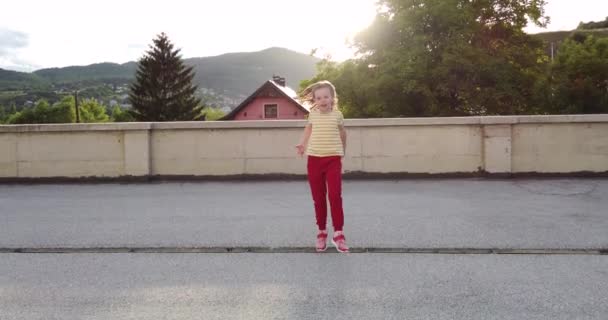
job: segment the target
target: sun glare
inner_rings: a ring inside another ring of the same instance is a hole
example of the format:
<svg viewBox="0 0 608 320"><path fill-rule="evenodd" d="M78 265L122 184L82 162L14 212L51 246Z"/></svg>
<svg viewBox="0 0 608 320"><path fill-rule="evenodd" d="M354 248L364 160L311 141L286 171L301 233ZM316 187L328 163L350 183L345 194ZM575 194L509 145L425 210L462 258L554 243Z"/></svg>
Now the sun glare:
<svg viewBox="0 0 608 320"><path fill-rule="evenodd" d="M345 2L337 1L333 3L334 8L327 8L337 13L333 17L331 23L325 26L325 30L323 32L331 34L330 40L325 43L323 47L319 48L316 55L322 57L329 54L334 60L342 61L353 57L357 49L351 47L355 36L360 32L367 28L372 22L376 14L376 7L373 1L359 2L354 5L350 2Z"/></svg>

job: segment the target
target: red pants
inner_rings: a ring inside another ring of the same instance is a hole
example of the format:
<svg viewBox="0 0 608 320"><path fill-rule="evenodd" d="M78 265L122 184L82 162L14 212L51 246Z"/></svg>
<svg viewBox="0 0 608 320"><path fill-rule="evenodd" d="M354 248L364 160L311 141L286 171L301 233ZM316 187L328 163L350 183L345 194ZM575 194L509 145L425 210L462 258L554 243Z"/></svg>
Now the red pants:
<svg viewBox="0 0 608 320"><path fill-rule="evenodd" d="M327 219L327 193L331 209L332 223L335 231L342 231L344 222L342 202L342 165L340 156L319 157L313 156L308 156L307 169L309 182L315 209L316 220L319 230L325 230Z"/></svg>

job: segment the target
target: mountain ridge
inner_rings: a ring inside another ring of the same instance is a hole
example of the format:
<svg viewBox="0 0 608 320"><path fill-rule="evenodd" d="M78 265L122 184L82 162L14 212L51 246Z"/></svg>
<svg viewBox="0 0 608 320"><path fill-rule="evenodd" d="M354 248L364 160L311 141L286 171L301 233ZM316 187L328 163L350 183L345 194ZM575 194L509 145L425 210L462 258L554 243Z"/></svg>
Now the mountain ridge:
<svg viewBox="0 0 608 320"><path fill-rule="evenodd" d="M207 57L195 57L183 59L185 65L193 67L196 74L193 81L201 90L202 94L216 97L216 102L224 106L233 107L257 89L263 83L277 74L285 78L287 85L295 89L299 87L300 81L312 78L316 72L316 64L321 59L288 49L277 47L270 47L259 51L245 52L233 52ZM0 69L0 91L60 91L81 90L88 87L108 85L115 87L124 87L134 80L138 62L130 61L123 63L103 62L80 66L73 66L44 68L31 72L22 72Z"/></svg>

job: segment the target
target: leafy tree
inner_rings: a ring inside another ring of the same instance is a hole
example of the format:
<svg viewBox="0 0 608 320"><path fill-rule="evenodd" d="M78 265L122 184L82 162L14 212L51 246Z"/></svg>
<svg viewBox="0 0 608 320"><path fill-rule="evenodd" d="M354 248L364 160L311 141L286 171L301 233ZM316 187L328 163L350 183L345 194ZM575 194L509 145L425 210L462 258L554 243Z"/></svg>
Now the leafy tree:
<svg viewBox="0 0 608 320"><path fill-rule="evenodd" d="M225 113L221 110L217 108L207 107L205 107L202 112L203 112L202 118L203 116L205 120L213 121L217 120L225 116Z"/></svg>
<svg viewBox="0 0 608 320"><path fill-rule="evenodd" d="M5 123L8 117L8 115L4 107L0 105L0 124L1 124Z"/></svg>
<svg viewBox="0 0 608 320"><path fill-rule="evenodd" d="M61 100L51 106L45 99L38 100L33 108L26 108L18 112L12 114L8 119L7 123L14 124L54 123L70 123L75 121L74 97L65 97Z"/></svg>
<svg viewBox="0 0 608 320"><path fill-rule="evenodd" d="M112 110L111 117L111 121L116 122L131 122L135 121L135 120L131 114L127 110L123 110L120 106L116 105Z"/></svg>
<svg viewBox="0 0 608 320"><path fill-rule="evenodd" d="M348 60L342 63L338 63L326 58L317 64L317 74L312 79L301 81L300 87L304 88L315 82L322 80L329 80L335 85L339 99L339 106L345 117L352 118L366 118L371 117L392 116L384 111L377 104L377 94L369 81L370 71L368 67L354 60Z"/></svg>
<svg viewBox="0 0 608 320"><path fill-rule="evenodd" d="M161 33L154 39L149 51L139 60L135 81L130 87L129 99L133 107L131 113L137 121L181 121L194 120L200 115L202 107L199 100L194 95L197 87L191 83L195 74L192 67L185 67L180 55L180 49L176 49L165 34Z"/></svg>
<svg viewBox="0 0 608 320"><path fill-rule="evenodd" d="M100 103L95 99L85 99L79 104L80 116L80 122L91 123L107 122L111 120L110 119L106 112L106 107Z"/></svg>
<svg viewBox="0 0 608 320"><path fill-rule="evenodd" d="M16 113L18 111L19 111L16 105L17 104L12 103L8 110L9 110L8 113L10 115Z"/></svg>
<svg viewBox="0 0 608 320"><path fill-rule="evenodd" d="M37 101L35 107L26 108L18 112L12 114L7 118L7 123L14 124L54 123L72 123L76 121L75 104L75 100L73 96L66 96L59 101L51 105L44 98ZM81 122L108 122L109 118L105 111L105 107L99 103L94 99L84 99L79 107Z"/></svg>
<svg viewBox="0 0 608 320"><path fill-rule="evenodd" d="M562 44L553 64L552 63L549 79L549 90L545 92L545 98L548 103L547 109L552 113L582 114L597 113L608 113L608 38L597 38L589 33L585 38L575 37L568 39Z"/></svg>
<svg viewBox="0 0 608 320"><path fill-rule="evenodd" d="M531 103L534 93L533 89L545 71L548 60L543 51L543 42L528 35L523 31L529 20L542 27L548 20L543 11L545 0L380 0L378 13L372 25L357 35L354 43L362 57L337 66L321 65L330 81L334 80L349 114L356 116L448 116L533 113L534 107ZM346 90L340 88L340 80L346 83Z"/></svg>
<svg viewBox="0 0 608 320"><path fill-rule="evenodd" d="M76 122L75 98L71 95L64 97L59 101L52 105L52 110L50 119L51 119L53 123L72 123Z"/></svg>

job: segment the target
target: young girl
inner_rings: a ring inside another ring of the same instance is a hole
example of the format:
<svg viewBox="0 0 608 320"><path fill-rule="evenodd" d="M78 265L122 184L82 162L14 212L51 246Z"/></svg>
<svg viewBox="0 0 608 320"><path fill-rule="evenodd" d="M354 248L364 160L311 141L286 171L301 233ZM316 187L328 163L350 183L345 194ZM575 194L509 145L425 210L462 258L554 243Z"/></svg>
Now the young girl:
<svg viewBox="0 0 608 320"><path fill-rule="evenodd" d="M326 198L328 193L331 210L332 223L334 228L332 242L339 252L348 252L343 231L343 213L341 192L342 188L342 165L341 161L346 148L346 132L344 128L343 116L337 107L338 100L334 86L329 81L321 81L311 85L301 93L300 100L312 106L309 114L308 123L305 128L301 141L296 147L298 155L302 156L305 152L308 156L307 163L308 180L310 185L316 216L316 221L319 230L315 247L318 252L325 251L327 247L326 242L328 235L326 230L327 212L327 202Z"/></svg>

